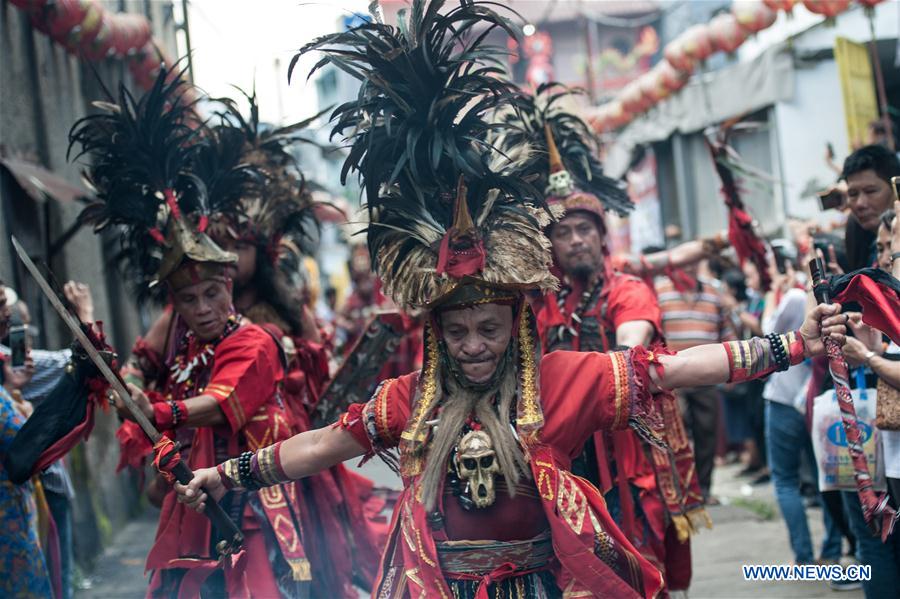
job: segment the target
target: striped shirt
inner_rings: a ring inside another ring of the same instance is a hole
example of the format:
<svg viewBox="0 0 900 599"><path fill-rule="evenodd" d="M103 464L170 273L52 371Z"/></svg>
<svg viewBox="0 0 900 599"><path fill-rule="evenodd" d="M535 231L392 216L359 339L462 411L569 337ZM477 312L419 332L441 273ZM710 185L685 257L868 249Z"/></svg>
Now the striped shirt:
<svg viewBox="0 0 900 599"><path fill-rule="evenodd" d="M725 310L722 305L720 293L712 283L703 279L699 279L699 290L694 293L683 293L677 290L669 277L660 276L655 279L654 283L662 316L662 329L669 348L678 351L702 344L715 343L731 340L735 338Z"/></svg>

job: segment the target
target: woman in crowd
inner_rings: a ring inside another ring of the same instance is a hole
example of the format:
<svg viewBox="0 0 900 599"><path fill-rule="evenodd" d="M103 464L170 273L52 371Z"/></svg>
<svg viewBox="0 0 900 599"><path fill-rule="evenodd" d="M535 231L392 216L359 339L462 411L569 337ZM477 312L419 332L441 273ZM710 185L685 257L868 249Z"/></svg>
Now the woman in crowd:
<svg viewBox="0 0 900 599"><path fill-rule="evenodd" d="M862 583L867 598L893 597L900 586L900 533L896 530L883 544L879 537L873 536L866 526L859 500L855 492L842 492L850 520L850 524L858 538L858 557L861 562L872 566L872 579ZM885 348L882 333L866 325L858 318L853 318L848 323L854 335L847 337L842 349L850 367L866 367L867 379L879 379L894 389L900 389L900 348L894 342ZM896 211L900 206L900 202L895 202L895 210L887 210L881 217L876 239L878 252L878 267L900 278L900 258L896 250L900 245L900 226L897 222ZM888 489L893 507L900 507L900 430L879 430ZM887 397L880 397L878 401L887 401Z"/></svg>
<svg viewBox="0 0 900 599"><path fill-rule="evenodd" d="M770 478L766 456L764 425L764 401L762 397L763 381L752 381L739 385L727 385L723 393L729 441L742 443L747 456L746 467L740 472L740 476L753 476L753 484L767 482ZM725 271L722 276L725 289L723 304L729 312L733 327L739 338L744 339L763 334L760 322L765 301L760 290L760 278L755 264L747 260L741 270L733 269Z"/></svg>
<svg viewBox="0 0 900 599"><path fill-rule="evenodd" d="M37 512L30 482L24 485L15 485L10 481L4 468L0 465L0 522L3 532L0 536L0 597L51 597L51 589L46 564L38 539ZM19 406L4 386L0 384L0 456L4 453L19 429L24 424L28 411L28 404L23 402ZM5 287L0 281L0 339L8 334L10 311L6 303Z"/></svg>

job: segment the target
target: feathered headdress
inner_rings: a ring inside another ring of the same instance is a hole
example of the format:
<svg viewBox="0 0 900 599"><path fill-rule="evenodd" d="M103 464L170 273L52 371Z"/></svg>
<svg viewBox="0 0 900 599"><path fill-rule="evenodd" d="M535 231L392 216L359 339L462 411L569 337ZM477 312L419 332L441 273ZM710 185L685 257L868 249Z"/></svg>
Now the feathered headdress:
<svg viewBox="0 0 900 599"><path fill-rule="evenodd" d="M514 111L505 113L503 120L515 128L504 136L500 142L505 152L526 144L531 145L534 150L528 160L518 163L526 175L537 176L538 186L543 190L549 203L563 205L567 210L578 209L591 211L602 218L605 210L612 210L624 216L634 207L621 183L604 175L598 156L599 148L590 127L578 116L560 107L561 100L581 91L567 88L559 83L551 82L539 86L534 95L526 95Z"/></svg>
<svg viewBox="0 0 900 599"><path fill-rule="evenodd" d="M122 85L117 102L110 96L108 101L94 104L104 112L85 117L76 122L69 134L69 153L76 144L81 147L75 159L87 154L93 161L84 173L86 180L95 188L98 201L85 209L79 217L81 221L93 223L97 232L111 225L123 226L120 256L129 266L143 300L158 281L166 281L172 290L221 273L221 266L236 261L235 255L222 251L204 232L212 207L235 201L256 177L254 170L233 160L235 155L222 150L216 138L199 135L200 125L194 120L193 103L185 100L186 85L177 66L173 68L163 67L151 89L138 100Z"/></svg>
<svg viewBox="0 0 900 599"><path fill-rule="evenodd" d="M350 151L342 169L343 180L352 169L359 173L365 190L370 222L367 233L372 262L383 281L385 291L401 308L432 308L456 299L450 293L478 282L483 289L554 288L557 280L548 272L553 255L541 229L549 222L549 212L536 189L515 173L505 157L486 141L490 132L506 127L485 117L503 104L517 101L519 91L506 80L499 59L507 50L485 44L486 36L497 27L516 37L519 29L492 9L493 3L464 1L441 15L444 0L415 0L410 10L399 11L400 25L396 28L377 21L320 38L303 48L298 55L317 50L325 54L313 71L329 63L361 80L358 98L335 108L333 135L345 135L350 142Z"/></svg>
<svg viewBox="0 0 900 599"><path fill-rule="evenodd" d="M310 124L321 116L325 111L299 122L279 128L267 127L260 124L256 91L250 94L238 89L249 105L249 114L245 116L236 102L229 98L217 99L225 108L220 114L223 124L215 129L219 132L226 132L231 136L237 134L242 160L258 169L263 177L263 184L242 198L239 211L225 212L224 226L230 229L229 234L238 237L250 237L266 246L273 260L286 254L310 253L307 241L314 239L319 224L314 211L315 205L308 185L290 148L299 143L320 144L305 134Z"/></svg>

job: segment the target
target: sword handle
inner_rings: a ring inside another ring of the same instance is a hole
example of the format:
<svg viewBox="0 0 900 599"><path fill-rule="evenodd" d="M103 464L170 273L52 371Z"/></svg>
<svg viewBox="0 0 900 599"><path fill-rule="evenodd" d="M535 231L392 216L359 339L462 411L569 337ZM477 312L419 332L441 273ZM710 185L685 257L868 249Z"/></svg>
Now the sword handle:
<svg viewBox="0 0 900 599"><path fill-rule="evenodd" d="M813 290L815 298L818 304L831 303L831 300L828 285L824 278L825 266L822 260L818 257L809 261L809 268L813 284Z"/></svg>
<svg viewBox="0 0 900 599"><path fill-rule="evenodd" d="M237 551L243 543L243 534L219 504L207 491L208 498L205 504L204 514L209 518L222 539L215 545L220 556L228 555ZM180 484L186 485L194 478L194 474L183 460L173 468L172 473Z"/></svg>

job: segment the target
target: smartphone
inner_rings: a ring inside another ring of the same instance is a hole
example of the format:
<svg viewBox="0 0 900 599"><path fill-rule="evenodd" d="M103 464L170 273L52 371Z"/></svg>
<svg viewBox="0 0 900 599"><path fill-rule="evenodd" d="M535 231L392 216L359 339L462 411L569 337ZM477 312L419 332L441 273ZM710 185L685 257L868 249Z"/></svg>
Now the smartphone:
<svg viewBox="0 0 900 599"><path fill-rule="evenodd" d="M835 189L825 192L817 193L821 210L837 209L843 206L844 202L844 195L840 190Z"/></svg>
<svg viewBox="0 0 900 599"><path fill-rule="evenodd" d="M11 366L14 368L24 368L29 345L28 332L28 325L20 324L9 327L9 341L11 353Z"/></svg>
<svg viewBox="0 0 900 599"><path fill-rule="evenodd" d="M833 146L830 142L826 142L826 146L828 158L832 160L834 159L835 155Z"/></svg>
<svg viewBox="0 0 900 599"><path fill-rule="evenodd" d="M778 272L783 275L786 274L787 271L785 263L787 259L784 252L781 247L777 245L773 245L772 249L774 256L774 261Z"/></svg>

